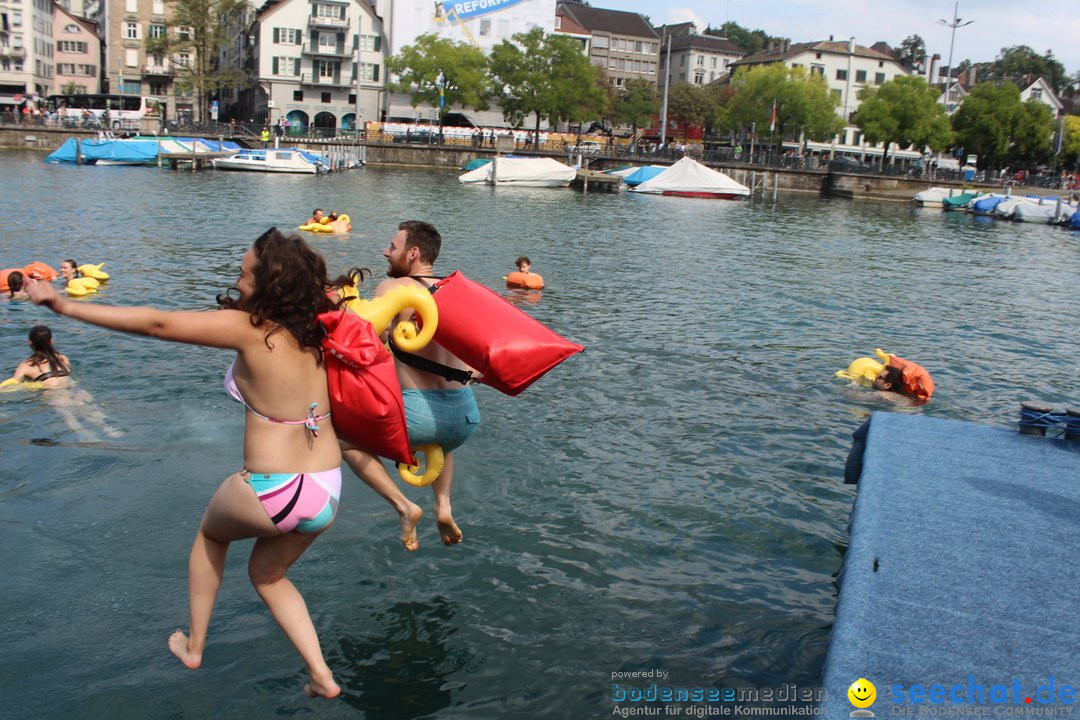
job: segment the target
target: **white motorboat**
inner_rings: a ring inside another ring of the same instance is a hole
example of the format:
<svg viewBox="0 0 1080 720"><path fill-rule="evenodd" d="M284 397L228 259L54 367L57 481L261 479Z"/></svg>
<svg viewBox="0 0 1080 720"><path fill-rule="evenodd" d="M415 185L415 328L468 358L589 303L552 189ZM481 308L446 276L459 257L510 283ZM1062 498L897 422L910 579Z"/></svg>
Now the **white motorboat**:
<svg viewBox="0 0 1080 720"><path fill-rule="evenodd" d="M267 148L265 149L248 149L242 150L231 157L214 159L213 164L215 169L224 170L317 174L324 166L321 156L299 148Z"/></svg>

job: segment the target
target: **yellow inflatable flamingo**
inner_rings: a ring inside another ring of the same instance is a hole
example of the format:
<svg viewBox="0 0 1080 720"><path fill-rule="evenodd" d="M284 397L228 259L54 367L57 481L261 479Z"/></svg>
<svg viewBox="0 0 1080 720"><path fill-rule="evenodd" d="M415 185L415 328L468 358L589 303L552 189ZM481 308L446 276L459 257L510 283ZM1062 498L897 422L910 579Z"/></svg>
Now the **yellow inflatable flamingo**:
<svg viewBox="0 0 1080 720"><path fill-rule="evenodd" d="M370 322L377 333L381 334L399 314L409 307L421 318L421 328L411 321L398 322L392 333L395 346L407 352L414 352L424 347L434 336L438 322L438 314L435 302L429 291L413 286L402 286L369 300L360 298L355 281L351 286L343 287L338 295L345 300L342 307ZM439 444L425 444L412 449L415 459L418 453L423 456L425 468L423 474L418 474L421 466L419 460L413 464L398 463L398 473L406 483L420 487L430 485L442 471L445 462L443 450Z"/></svg>

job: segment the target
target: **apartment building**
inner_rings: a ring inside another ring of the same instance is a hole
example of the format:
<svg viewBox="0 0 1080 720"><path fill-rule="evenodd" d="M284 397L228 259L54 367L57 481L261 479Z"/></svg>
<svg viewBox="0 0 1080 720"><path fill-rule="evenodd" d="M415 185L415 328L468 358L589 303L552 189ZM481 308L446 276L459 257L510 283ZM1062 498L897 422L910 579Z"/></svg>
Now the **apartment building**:
<svg viewBox="0 0 1080 720"><path fill-rule="evenodd" d="M25 102L43 98L52 93L55 85L55 50L53 40L54 4L52 0L0 0L0 105L20 105Z"/></svg>
<svg viewBox="0 0 1080 720"><path fill-rule="evenodd" d="M700 34L694 22L688 22L655 28L661 39L660 56L660 78L667 76L667 82L671 85L680 82L702 85L726 78L730 73L730 66L745 56L745 52L734 43L725 38ZM670 47L671 67L666 67Z"/></svg>
<svg viewBox="0 0 1080 720"><path fill-rule="evenodd" d="M896 77L911 73L893 56L856 44L854 37L845 42L835 42L831 36L828 41L791 44L787 40L774 43L769 49L743 58L731 64L732 72L737 73L740 69L781 62L789 67L804 67L811 73L824 77L831 93L838 99L837 113L848 125L840 139L843 144L860 145L859 129L849 124L859 105L858 92L865 87L876 87Z"/></svg>
<svg viewBox="0 0 1080 720"><path fill-rule="evenodd" d="M631 78L643 78L655 84L659 76L660 37L642 15L635 13L597 8L571 3L560 3L555 14L568 19L590 34L589 58L592 63L605 69L615 87L621 87Z"/></svg>
<svg viewBox="0 0 1080 720"><path fill-rule="evenodd" d="M75 93L101 93L101 79L103 43L99 35L96 23L77 16L57 4L54 15L53 33L56 45L55 60L55 77L54 94L61 94L68 90Z"/></svg>
<svg viewBox="0 0 1080 720"><path fill-rule="evenodd" d="M383 23L372 5L365 0L270 0L258 10L252 30L252 51L258 78L258 90L245 96L246 120L277 125L284 118L291 126L348 129L380 117L380 102L385 91L385 63Z"/></svg>

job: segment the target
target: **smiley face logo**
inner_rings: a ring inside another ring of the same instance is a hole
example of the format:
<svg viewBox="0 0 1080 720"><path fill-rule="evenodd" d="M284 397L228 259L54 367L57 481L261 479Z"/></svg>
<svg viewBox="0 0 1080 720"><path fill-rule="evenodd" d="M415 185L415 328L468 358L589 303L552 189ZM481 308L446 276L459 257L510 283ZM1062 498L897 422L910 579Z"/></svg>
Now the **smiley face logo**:
<svg viewBox="0 0 1080 720"><path fill-rule="evenodd" d="M876 698L876 689L874 685L864 678L860 678L849 687L848 692L848 697L851 704L857 708L866 708L873 704Z"/></svg>

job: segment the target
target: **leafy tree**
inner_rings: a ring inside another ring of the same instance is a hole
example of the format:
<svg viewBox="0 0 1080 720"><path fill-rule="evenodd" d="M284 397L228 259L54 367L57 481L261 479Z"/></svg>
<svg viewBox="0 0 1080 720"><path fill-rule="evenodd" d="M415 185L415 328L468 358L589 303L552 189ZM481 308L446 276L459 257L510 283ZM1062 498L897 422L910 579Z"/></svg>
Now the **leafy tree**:
<svg viewBox="0 0 1080 720"><path fill-rule="evenodd" d="M780 62L737 72L731 83L735 93L719 116L717 124L723 129L735 130L748 127L755 122L760 135L770 126L773 103L775 102L777 119L776 131L781 138L803 132L809 139L822 140L831 138L843 128L843 121L835 114L839 101L830 91L824 77L818 74L808 75L804 67L788 68Z"/></svg>
<svg viewBox="0 0 1080 720"><path fill-rule="evenodd" d="M411 106L415 108L422 104L437 109L441 120L453 106L470 107L480 112L489 108L489 94L488 59L480 49L473 45L442 38L435 34L425 34L417 37L414 44L403 47L398 55L388 58L386 64L388 72L396 74L398 79L386 85L391 92L403 92L411 95ZM440 105L440 96L445 101Z"/></svg>
<svg viewBox="0 0 1080 720"><path fill-rule="evenodd" d="M224 69L219 66L220 51L236 40L236 25L249 7L245 0L165 0L168 6L166 29L163 37L146 39L147 54L172 58L176 73L176 84L179 90L193 93L196 104L196 116L200 122L205 122L210 94L224 88L245 87L251 85L251 78L242 70ZM180 54L186 54L190 60L185 64L179 60Z"/></svg>
<svg viewBox="0 0 1080 720"><path fill-rule="evenodd" d="M1065 164L1076 168L1080 161L1080 116L1074 115L1069 115L1064 118L1064 135L1061 150L1060 160Z"/></svg>
<svg viewBox="0 0 1080 720"><path fill-rule="evenodd" d="M672 119L692 125L703 125L715 115L715 107L712 97L705 91L703 87L686 82L678 82L670 88L668 94L668 120Z"/></svg>
<svg viewBox="0 0 1080 720"><path fill-rule="evenodd" d="M736 45L748 55L758 52L766 48L773 38L762 29L749 30L732 21L729 21L717 28L707 27L703 34L722 37L726 38Z"/></svg>
<svg viewBox="0 0 1080 720"><path fill-rule="evenodd" d="M986 80L1021 80L1029 76L1033 80L1038 77L1043 77L1053 88L1056 94L1062 91L1069 83L1068 75L1063 65L1054 58L1052 51L1048 50L1043 56L1028 46L1020 45L1001 49L996 59L986 67L981 77Z"/></svg>
<svg viewBox="0 0 1080 720"><path fill-rule="evenodd" d="M72 95L77 93L77 85L73 82L62 85L60 90L60 94L65 95Z"/></svg>
<svg viewBox="0 0 1080 720"><path fill-rule="evenodd" d="M865 86L859 93L861 103L854 120L870 142L885 142L885 151L882 155L882 168L884 168L890 142L895 142L901 148L912 145L919 149L926 145L939 151L951 144L952 134L949 118L943 106L937 102L941 93L917 76L898 76L878 87Z"/></svg>
<svg viewBox="0 0 1080 720"><path fill-rule="evenodd" d="M924 63L926 58L926 46L924 41L919 35L915 34L904 39L898 49L900 53L900 58L907 64L911 66L919 65Z"/></svg>
<svg viewBox="0 0 1080 720"><path fill-rule="evenodd" d="M613 106L613 116L616 122L622 125L628 125L632 127L633 134L636 138L639 127L647 127L652 124L659 111L660 101L655 85L651 82L643 78L633 78L624 84L621 92L617 93Z"/></svg>
<svg viewBox="0 0 1080 720"><path fill-rule="evenodd" d="M607 92L597 83L598 71L581 52L577 42L567 37L546 34L540 27L527 32L515 34L510 41L504 41L493 48L490 61L491 94L496 97L507 121L519 126L529 114L535 115L535 128L538 133L544 116L554 123L561 119L577 121L603 118L608 108Z"/></svg>
<svg viewBox="0 0 1080 720"><path fill-rule="evenodd" d="M1010 83L983 82L974 87L953 117L953 126L957 135L956 140L970 153L979 154L981 167L1025 166L1043 161L1049 157L1051 138L1054 130L1052 115L1048 107L1036 101L1022 104L1019 89Z"/></svg>

